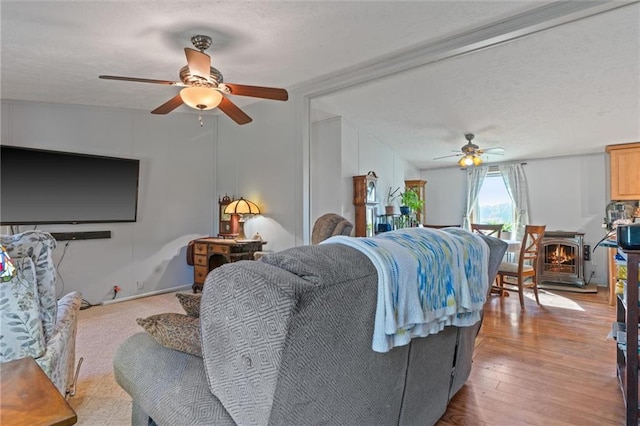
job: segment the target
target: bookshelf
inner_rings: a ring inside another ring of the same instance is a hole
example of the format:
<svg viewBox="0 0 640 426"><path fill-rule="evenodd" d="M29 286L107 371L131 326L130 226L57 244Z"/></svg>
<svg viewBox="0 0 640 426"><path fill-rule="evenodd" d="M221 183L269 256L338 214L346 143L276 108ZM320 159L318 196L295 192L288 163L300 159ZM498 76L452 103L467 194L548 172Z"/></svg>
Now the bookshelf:
<svg viewBox="0 0 640 426"><path fill-rule="evenodd" d="M623 295L618 295L617 308L617 318L618 324L623 323L626 330L626 350L621 349L617 344L617 373L626 407L626 425L638 426L638 311L638 264L640 260L640 250L623 250L627 257L627 292L626 303Z"/></svg>

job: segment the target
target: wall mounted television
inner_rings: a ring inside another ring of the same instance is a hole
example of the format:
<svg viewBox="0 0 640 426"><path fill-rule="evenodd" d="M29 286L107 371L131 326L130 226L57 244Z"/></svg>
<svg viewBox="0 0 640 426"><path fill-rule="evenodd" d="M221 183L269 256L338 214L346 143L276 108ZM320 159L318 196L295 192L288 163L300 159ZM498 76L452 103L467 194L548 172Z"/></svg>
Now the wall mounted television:
<svg viewBox="0 0 640 426"><path fill-rule="evenodd" d="M91 223L135 222L137 217L138 182L139 172L139 160L1 145L0 150L0 221L2 225L72 224Z"/></svg>

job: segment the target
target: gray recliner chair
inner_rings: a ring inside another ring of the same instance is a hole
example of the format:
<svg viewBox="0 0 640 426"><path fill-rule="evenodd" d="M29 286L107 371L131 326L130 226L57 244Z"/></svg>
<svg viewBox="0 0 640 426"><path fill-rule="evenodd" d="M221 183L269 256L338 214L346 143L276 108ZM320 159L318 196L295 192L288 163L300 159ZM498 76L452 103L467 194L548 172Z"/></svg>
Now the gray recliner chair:
<svg viewBox="0 0 640 426"><path fill-rule="evenodd" d="M318 218L315 222L312 231L311 244L316 245L334 235L343 235L350 236L353 228L353 224L345 218L335 213L327 213ZM269 252L263 251L258 251L254 253L254 260L258 260Z"/></svg>
<svg viewBox="0 0 640 426"><path fill-rule="evenodd" d="M311 240L312 244L317 244L326 239L332 236L339 235L343 235L350 236L353 228L353 224L345 218L335 213L327 213L318 218L314 224Z"/></svg>

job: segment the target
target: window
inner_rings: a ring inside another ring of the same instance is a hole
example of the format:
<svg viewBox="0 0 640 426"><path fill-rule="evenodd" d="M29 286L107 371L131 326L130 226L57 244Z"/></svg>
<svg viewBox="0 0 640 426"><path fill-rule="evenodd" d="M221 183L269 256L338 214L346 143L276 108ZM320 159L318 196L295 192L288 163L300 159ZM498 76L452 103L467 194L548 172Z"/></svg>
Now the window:
<svg viewBox="0 0 640 426"><path fill-rule="evenodd" d="M502 231L511 231L515 218L515 214L514 203L509 195L502 176L499 171L489 171L484 180L477 199L473 217L474 222L478 223L493 224L501 223L505 224Z"/></svg>

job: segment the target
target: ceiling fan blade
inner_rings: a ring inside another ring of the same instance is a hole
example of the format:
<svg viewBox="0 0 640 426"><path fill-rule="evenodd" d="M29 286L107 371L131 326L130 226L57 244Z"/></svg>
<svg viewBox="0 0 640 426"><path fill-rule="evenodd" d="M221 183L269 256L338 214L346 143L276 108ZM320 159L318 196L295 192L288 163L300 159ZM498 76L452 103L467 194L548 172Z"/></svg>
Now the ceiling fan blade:
<svg viewBox="0 0 640 426"><path fill-rule="evenodd" d="M150 112L153 114L166 114L172 111L183 104L183 101L179 93L172 98L168 101L163 104Z"/></svg>
<svg viewBox="0 0 640 426"><path fill-rule="evenodd" d="M455 154L451 155L444 156L433 158L433 160L437 160L447 158L456 157L461 155L463 154Z"/></svg>
<svg viewBox="0 0 640 426"><path fill-rule="evenodd" d="M484 153L490 153L495 154L502 153L507 150L504 149L506 148L500 147L491 147L493 148L482 149L481 151Z"/></svg>
<svg viewBox="0 0 640 426"><path fill-rule="evenodd" d="M224 97L218 107L221 110L239 125L247 124L253 120L238 107L226 97Z"/></svg>
<svg viewBox="0 0 640 426"><path fill-rule="evenodd" d="M135 82L148 83L168 85L177 86L182 84L174 81L162 80L151 79L135 78L118 76L104 75L100 75L99 78L102 79L114 80L125 81Z"/></svg>
<svg viewBox="0 0 640 426"><path fill-rule="evenodd" d="M204 78L208 80L210 73L210 68L211 60L210 56L203 52L189 48L184 49L187 60L188 65L191 75L198 76Z"/></svg>
<svg viewBox="0 0 640 426"><path fill-rule="evenodd" d="M225 86L229 88L232 95L246 96L267 99L284 101L288 100L288 93L285 89L266 87L243 85L229 83L225 83Z"/></svg>

